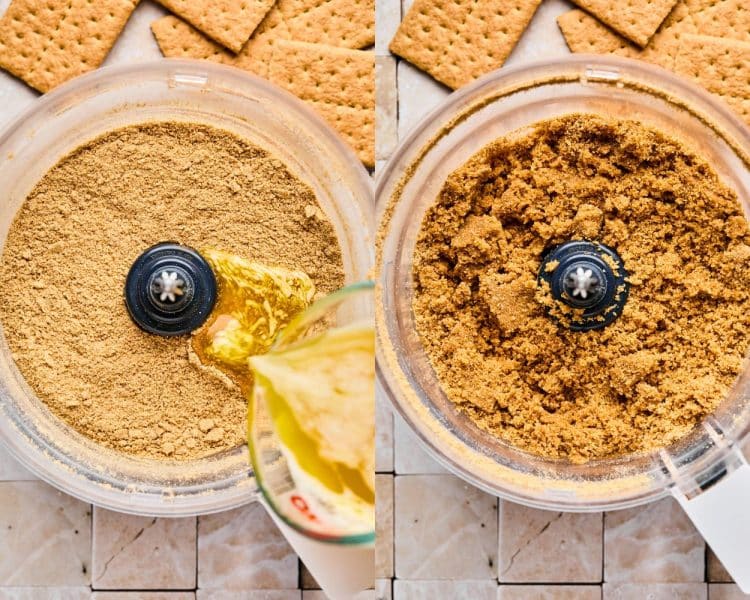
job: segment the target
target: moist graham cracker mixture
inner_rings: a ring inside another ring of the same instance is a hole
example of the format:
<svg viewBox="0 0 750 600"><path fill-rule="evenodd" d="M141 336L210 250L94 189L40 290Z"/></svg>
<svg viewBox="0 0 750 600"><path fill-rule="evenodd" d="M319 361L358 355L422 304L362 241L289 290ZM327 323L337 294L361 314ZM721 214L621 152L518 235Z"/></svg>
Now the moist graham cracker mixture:
<svg viewBox="0 0 750 600"><path fill-rule="evenodd" d="M709 164L680 142L639 123L583 114L559 117L497 140L452 173L424 217L414 254L415 295L413 305L419 335L444 390L460 411L484 430L529 453L576 462L652 450L678 440L718 406L737 377L750 343L750 231L735 193L722 183ZM606 328L584 332L570 331L548 316L549 288L536 285L543 251L572 239L596 240L617 250L629 275L630 293L622 315Z"/></svg>
<svg viewBox="0 0 750 600"><path fill-rule="evenodd" d="M187 337L166 338L145 333L132 322L123 303L124 280L132 263L145 249L161 241L174 241L197 248L214 247L255 261L305 271L313 280L319 295L333 291L343 284L342 256L334 229L318 205L314 192L268 152L229 132L206 125L174 122L155 122L114 130L72 151L47 172L30 193L17 214L6 241L0 267L0 319L14 359L25 380L51 411L79 432L105 446L130 454L154 458L193 459L240 445L245 442L246 402L240 392L207 375L189 363Z"/></svg>

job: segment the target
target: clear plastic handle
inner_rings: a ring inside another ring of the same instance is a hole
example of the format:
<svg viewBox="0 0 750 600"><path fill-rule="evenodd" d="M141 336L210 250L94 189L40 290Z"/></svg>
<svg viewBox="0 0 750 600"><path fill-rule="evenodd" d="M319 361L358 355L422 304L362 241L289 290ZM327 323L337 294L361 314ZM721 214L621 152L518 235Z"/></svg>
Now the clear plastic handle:
<svg viewBox="0 0 750 600"><path fill-rule="evenodd" d="M740 453L736 451L737 466L716 479L710 486L693 494L686 494L676 486L672 488L672 493L741 590L745 593L750 593L750 467Z"/></svg>
<svg viewBox="0 0 750 600"><path fill-rule="evenodd" d="M328 598L332 600L357 600L362 592L374 586L375 578L375 563L374 544L352 545L329 543L315 540L298 532L285 523L265 501L262 497L261 502L284 536L319 584Z"/></svg>

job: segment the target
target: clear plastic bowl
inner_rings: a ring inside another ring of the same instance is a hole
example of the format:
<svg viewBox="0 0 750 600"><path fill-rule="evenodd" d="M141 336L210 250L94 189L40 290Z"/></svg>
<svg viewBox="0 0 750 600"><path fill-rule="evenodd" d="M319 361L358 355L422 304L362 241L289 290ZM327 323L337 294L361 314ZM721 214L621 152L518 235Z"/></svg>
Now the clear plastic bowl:
<svg viewBox="0 0 750 600"><path fill-rule="evenodd" d="M749 376L745 372L720 408L678 444L653 453L598 460L581 465L538 457L520 450L480 430L456 411L442 390L416 333L411 307L413 295L412 254L425 210L433 203L448 175L491 141L510 132L548 118L580 111L639 120L685 141L711 162L721 178L737 192L747 217L750 207L750 174L747 167L750 154L750 132L721 102L663 69L628 60L586 55L494 72L449 97L404 139L376 183L379 225L377 255L376 325L378 336L378 380L396 408L434 456L454 472L484 490L527 505L556 510L583 511L630 507L662 497L675 485L685 493L705 487L737 464L735 451L750 429Z"/></svg>
<svg viewBox="0 0 750 600"><path fill-rule="evenodd" d="M373 261L372 180L354 154L326 124L299 100L265 81L235 69L198 61L165 60L153 63L100 70L76 79L41 98L0 135L0 180L2 184L0 210L0 243L4 243L15 213L35 183L59 158L85 141L114 128L144 121L175 120L198 122L224 128L270 150L315 191L320 204L334 226L342 251L347 284L364 279ZM0 344L0 439L20 462L45 481L81 499L110 509L137 514L160 516L182 516L211 513L239 506L256 498L257 486L248 462L247 446L195 461L157 461L128 456L93 443L50 413L26 384L14 364L3 334Z"/></svg>

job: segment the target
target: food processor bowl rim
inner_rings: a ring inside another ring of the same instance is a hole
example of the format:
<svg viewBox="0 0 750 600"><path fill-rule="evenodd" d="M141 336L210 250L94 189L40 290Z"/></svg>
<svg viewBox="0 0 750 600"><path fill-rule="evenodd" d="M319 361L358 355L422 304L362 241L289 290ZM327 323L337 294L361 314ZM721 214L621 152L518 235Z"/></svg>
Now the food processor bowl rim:
<svg viewBox="0 0 750 600"><path fill-rule="evenodd" d="M398 158L403 157L436 122L446 123L445 114L465 99L475 95L484 90L490 90L503 83L520 75L537 72L546 77L541 79L530 79L529 83L534 85L548 83L555 79L550 73L551 69L560 68L556 76L578 76L579 81L585 72L578 72L573 69L591 69L595 76L597 67L617 67L648 73L656 78L662 78L685 92L686 96L695 98L699 104L707 105L731 126L744 133L750 151L750 128L722 101L718 101L714 95L670 71L662 67L639 60L616 56L578 53L566 57L551 59L541 59L518 65L500 68L485 74L466 86L453 91L420 119L399 142L384 166L375 177L375 197L378 210L390 204L391 197L382 193L384 187L397 169ZM418 158L420 162L428 152L423 143L418 149ZM496 97L502 98L519 90L515 88ZM605 78L595 78L596 82L605 83ZM612 77L611 82L617 81Z"/></svg>
<svg viewBox="0 0 750 600"><path fill-rule="evenodd" d="M376 307L382 308L387 286L383 249L385 235L391 216L389 209L396 204L392 198L411 178L434 147L449 131L486 105L523 90L543 85L587 80L605 84L617 84L622 75L631 83L640 83L645 91L652 93L671 87L679 92L679 98L672 92L662 97L670 103L679 105L705 124L722 138L745 164L750 168L750 129L731 109L705 90L661 67L627 58L578 53L565 58L545 59L490 72L468 85L453 92L423 117L399 143L375 182L377 234L375 277L378 283L376 291ZM418 397L412 386L406 393L390 368L401 370L398 362L385 354L396 354L388 325L383 319L385 311L376 310L376 331L379 341L376 353L376 374L378 385L385 393L392 405L414 433L428 454L447 469L485 492L535 508L576 512L593 512L634 507L668 496L678 483L673 474L652 465L650 485L638 490L614 493L606 498L597 497L587 501L552 500L493 482L481 476L478 471L448 455L437 446L436 441L411 405L408 394ZM732 447L715 448L715 463L721 462L737 449ZM738 432L738 444L750 435L750 420ZM688 464L683 470L687 476L697 473L699 466L693 471ZM695 112L707 112L712 117L708 122ZM433 419L437 419L434 408L424 406Z"/></svg>
<svg viewBox="0 0 750 600"><path fill-rule="evenodd" d="M96 86L130 76L148 73L169 75L171 70L181 68L190 71L202 71L184 74L198 76L208 75L206 82L210 84L210 75L219 75L229 80L248 83L272 96L281 96L289 105L332 143L336 146L336 150L348 158L348 162L359 167L357 171L359 183L372 192L374 184L366 169L351 147L342 138L320 115L300 99L283 88L250 72L234 67L206 60L164 57L139 63L103 66L69 80L48 92L42 94L30 102L29 106L15 115L10 123L0 130L0 147L4 144L21 125L35 114L45 108L51 107L63 97L75 91L98 91ZM221 91L243 96L240 87L232 90L222 86ZM253 97L245 96L249 100L255 101Z"/></svg>
<svg viewBox="0 0 750 600"><path fill-rule="evenodd" d="M32 135L38 124L32 122L39 117L50 118L63 113L73 102L78 103L106 92L140 85L142 81L172 83L177 76L194 77L194 88L227 94L248 102L258 102L259 97L279 101L296 122L304 122L308 127L308 136L318 138L346 166L352 192L363 199L357 229L361 231L362 247L354 264L359 279L365 275L360 272L365 262L372 266L374 254L372 243L374 224L372 212L365 209L373 206L373 182L364 166L344 140L313 110L302 101L282 88L246 71L206 61L186 59L161 59L140 63L103 67L77 77L38 97L12 118L11 122L0 130L0 148L11 142L19 133ZM200 490L194 485L176 486L158 492L155 486L144 483L142 490L128 491L114 487L84 466L81 471L74 473L72 467L50 455L50 449L28 441L28 435L18 429L6 411L5 401L0 399L0 444L14 459L38 478L82 501L114 511L143 516L184 517L209 514L237 508L259 499L260 495L256 482L246 483L253 469L249 465L213 482L213 489ZM133 107L138 105L126 98L120 104ZM187 490L185 496L174 496L169 493ZM256 90L252 96L245 90Z"/></svg>

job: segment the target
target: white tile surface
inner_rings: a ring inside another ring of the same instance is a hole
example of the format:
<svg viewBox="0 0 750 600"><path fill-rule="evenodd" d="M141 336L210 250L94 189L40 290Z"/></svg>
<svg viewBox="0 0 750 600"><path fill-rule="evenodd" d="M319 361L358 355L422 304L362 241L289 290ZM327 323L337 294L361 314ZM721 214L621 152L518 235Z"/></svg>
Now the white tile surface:
<svg viewBox="0 0 750 600"><path fill-rule="evenodd" d="M448 471L428 454L414 433L399 415L394 415L394 466L397 474L444 474Z"/></svg>
<svg viewBox="0 0 750 600"><path fill-rule="evenodd" d="M706 600L708 596L707 584L702 583L654 583L650 584L628 583L604 583L603 588L603 600Z"/></svg>
<svg viewBox="0 0 750 600"><path fill-rule="evenodd" d="M423 581L395 580L393 588L393 600L451 600L455 599L478 600L496 600L497 583L493 581L477 581L467 580L445 581Z"/></svg>
<svg viewBox="0 0 750 600"><path fill-rule="evenodd" d="M392 475L382 474L376 476L376 537L375 560L375 571L376 577L385 578L393 577L394 570L393 547L393 511L394 479Z"/></svg>
<svg viewBox="0 0 750 600"><path fill-rule="evenodd" d="M389 402L377 385L376 388L376 472L392 472L394 468L393 416Z"/></svg>
<svg viewBox="0 0 750 600"><path fill-rule="evenodd" d="M101 591L92 593L91 600L195 600L195 592L169 592L165 591L151 592L145 592L141 591L135 592L109 591Z"/></svg>
<svg viewBox="0 0 750 600"><path fill-rule="evenodd" d="M35 587L0 587L0 600L89 600L91 597L91 590L87 587L49 587L45 588Z"/></svg>
<svg viewBox="0 0 750 600"><path fill-rule="evenodd" d="M388 46L396 31L401 21L401 8L398 0L375 0L376 14L376 33L375 52L377 56L390 56Z"/></svg>
<svg viewBox="0 0 750 600"><path fill-rule="evenodd" d="M41 481L0 482L0 586L81 586L90 584L91 528L91 510L90 506L56 490Z"/></svg>
<svg viewBox="0 0 750 600"><path fill-rule="evenodd" d="M240 591L261 589L278 590L293 589L298 587L298 558L260 504L253 503L239 509L199 518L198 557L198 588Z"/></svg>
<svg viewBox="0 0 750 600"><path fill-rule="evenodd" d="M705 560L705 543L685 514L673 499L668 498L642 507L605 513L604 525L605 555L604 564L605 582L704 582Z"/></svg>
<svg viewBox="0 0 750 600"><path fill-rule="evenodd" d="M403 60L398 62L397 71L397 76L399 103L399 112L398 135L400 140L404 139L409 130L425 117L430 110L448 96L450 90L410 64Z"/></svg>
<svg viewBox="0 0 750 600"><path fill-rule="evenodd" d="M377 579L375 583L376 600L392 600L392 581L389 579Z"/></svg>
<svg viewBox="0 0 750 600"><path fill-rule="evenodd" d="M168 13L168 11L156 3L148 0L141 2L132 14L126 26L114 45L104 62L103 66L138 63L161 59L161 53L150 29L150 24Z"/></svg>
<svg viewBox="0 0 750 600"><path fill-rule="evenodd" d="M499 501L499 553L498 570L500 582L569 582L573 583L600 582L602 578L602 549L603 513L568 513L540 510L505 501Z"/></svg>
<svg viewBox="0 0 750 600"><path fill-rule="evenodd" d="M505 62L504 67L510 67L535 61L565 56L569 54L564 38L557 25L556 17L576 7L566 0L544 0L536 13L529 26L519 40L518 44Z"/></svg>
<svg viewBox="0 0 750 600"><path fill-rule="evenodd" d="M122 514L95 507L94 512L92 574L94 588L105 590L192 589L196 584L196 518L175 519L143 517Z"/></svg>
<svg viewBox="0 0 750 600"><path fill-rule="evenodd" d="M498 589L497 600L601 600L601 587L597 585L584 586L580 585L503 585L501 584Z"/></svg>
<svg viewBox="0 0 750 600"><path fill-rule="evenodd" d="M376 160L385 160L389 158L396 146L398 138L397 124L398 112L398 97L396 89L396 78L397 74L396 61L393 57L385 56L376 56L376 107L375 111L376 131Z"/></svg>
<svg viewBox="0 0 750 600"><path fill-rule="evenodd" d="M742 592L737 585L728 583L712 583L708 585L708 594L709 600L746 600L750 595L747 595Z"/></svg>
<svg viewBox="0 0 750 600"><path fill-rule="evenodd" d="M475 488L452 475L411 475L395 477L395 572L398 579L488 579L495 580L497 560L497 499Z"/></svg>
<svg viewBox="0 0 750 600"><path fill-rule="evenodd" d="M302 594L301 590L252 590L238 591L216 590L203 590L199 589L196 594L197 600L301 600Z"/></svg>

